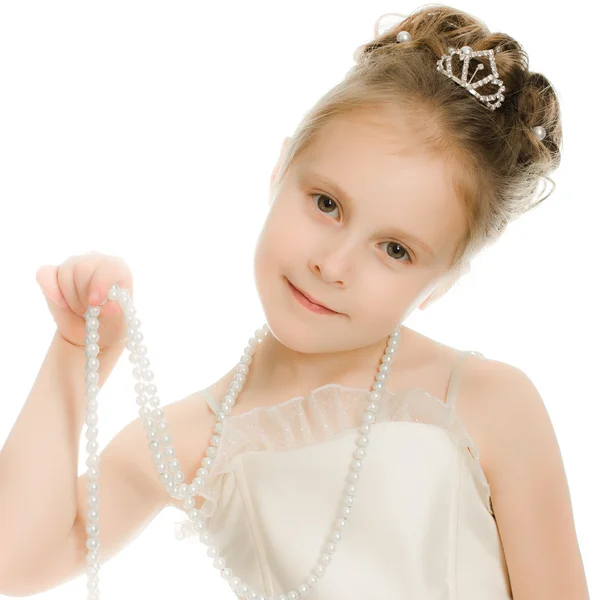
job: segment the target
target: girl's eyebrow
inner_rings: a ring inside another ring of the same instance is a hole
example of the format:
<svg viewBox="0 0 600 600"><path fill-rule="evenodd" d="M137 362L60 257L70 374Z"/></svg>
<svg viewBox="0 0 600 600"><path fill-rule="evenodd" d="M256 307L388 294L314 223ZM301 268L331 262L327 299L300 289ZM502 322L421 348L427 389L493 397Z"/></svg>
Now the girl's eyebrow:
<svg viewBox="0 0 600 600"><path fill-rule="evenodd" d="M319 179L326 185L333 189L335 195L339 197L352 208L355 209L356 204L355 200L338 185L326 176L311 170L306 172L306 175ZM392 236L407 239L420 246L425 251L432 256L436 256L431 247L423 240L401 229L389 225L387 229Z"/></svg>

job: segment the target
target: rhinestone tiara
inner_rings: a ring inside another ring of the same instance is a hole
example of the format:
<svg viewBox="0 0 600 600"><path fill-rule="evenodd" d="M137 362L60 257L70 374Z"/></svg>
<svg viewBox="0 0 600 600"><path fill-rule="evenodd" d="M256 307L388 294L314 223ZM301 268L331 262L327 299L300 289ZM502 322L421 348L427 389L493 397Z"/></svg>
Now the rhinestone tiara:
<svg viewBox="0 0 600 600"><path fill-rule="evenodd" d="M465 46L458 50L452 47L448 49L449 54L444 54L437 62L437 69L463 87L480 100L486 107L492 111L499 107L504 99L503 92L505 87L497 72L494 54L499 52L500 45L494 49L479 51L473 51L471 47ZM476 73L483 68L483 63L478 65L470 80L467 82L468 69L471 57L488 56L492 73L474 83L471 82ZM499 86L498 93L484 96L478 93L475 89L490 81ZM451 61L454 54L458 54L463 63L462 75L460 79L453 74ZM410 32L404 30L397 32L396 39L397 43L405 43L413 40ZM530 128L537 139L541 141L546 137L547 133L543 126L540 125ZM497 100L493 105L489 100ZM446 67L442 64L446 61Z"/></svg>
<svg viewBox="0 0 600 600"><path fill-rule="evenodd" d="M466 89L488 108L489 110L493 111L501 105L505 97L502 93L505 89L503 82L499 77L494 57L495 51L494 49L475 51L469 46L463 46L462 48L456 49L452 47L448 48L448 54L444 54L437 62L437 70L441 72L448 77ZM472 58L488 57L491 71L491 73L484 77L473 82L473 79L480 70L484 68L484 64L480 62L468 81L467 80L469 65ZM462 71L460 78L453 73L452 66L452 55L458 54L461 61L463 60ZM498 86L498 92L488 95L481 95L476 89L490 82Z"/></svg>

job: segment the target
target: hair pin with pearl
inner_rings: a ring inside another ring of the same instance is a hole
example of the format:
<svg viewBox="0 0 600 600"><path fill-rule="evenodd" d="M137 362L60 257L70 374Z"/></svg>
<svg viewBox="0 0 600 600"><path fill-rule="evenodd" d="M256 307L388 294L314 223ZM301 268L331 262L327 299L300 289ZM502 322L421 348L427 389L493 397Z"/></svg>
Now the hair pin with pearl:
<svg viewBox="0 0 600 600"><path fill-rule="evenodd" d="M468 45L458 49L450 47L447 54L443 55L437 62L436 69L466 89L489 109L493 111L502 104L504 97L502 93L505 89L504 83L499 77L494 57L500 50L499 46L490 50L474 51ZM471 76L467 81L469 64L471 59L478 57L488 57L492 73L473 82L475 75L485 67L480 62ZM498 86L498 92L488 95L481 95L476 89L490 81ZM463 62L461 75L460 79L453 73L451 61L454 54L459 54L459 59ZM399 31L395 37L398 43L411 41L413 36L407 31ZM530 128L538 140L544 140L547 131L541 126ZM492 104L493 99L497 101Z"/></svg>

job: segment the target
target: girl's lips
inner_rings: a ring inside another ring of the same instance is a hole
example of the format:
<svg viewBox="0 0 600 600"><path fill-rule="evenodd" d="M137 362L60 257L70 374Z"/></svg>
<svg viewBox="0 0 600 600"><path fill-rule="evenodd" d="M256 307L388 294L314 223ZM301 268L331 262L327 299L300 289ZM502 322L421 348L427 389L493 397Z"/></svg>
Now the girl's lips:
<svg viewBox="0 0 600 600"><path fill-rule="evenodd" d="M286 278L288 284L293 294L300 303L307 308L313 312L321 314L342 314L337 312L320 305L312 302Z"/></svg>

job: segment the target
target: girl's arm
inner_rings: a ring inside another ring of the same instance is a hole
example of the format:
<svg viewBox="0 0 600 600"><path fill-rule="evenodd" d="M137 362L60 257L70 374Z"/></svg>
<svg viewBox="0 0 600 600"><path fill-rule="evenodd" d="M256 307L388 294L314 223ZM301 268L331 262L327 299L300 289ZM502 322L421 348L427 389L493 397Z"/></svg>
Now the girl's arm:
<svg viewBox="0 0 600 600"><path fill-rule="evenodd" d="M576 533L568 484L557 439L543 401L534 385L524 372L513 366L499 361L476 361L471 381L480 389L477 395L479 403L478 412L486 450L486 470L492 493L492 500L507 563L514 600L529 600L540 598L547 600L589 600L589 594Z"/></svg>
<svg viewBox="0 0 600 600"><path fill-rule="evenodd" d="M172 498L160 480L148 444L147 432L142 423L144 417L139 417L129 423L112 438L100 454L99 501L100 521L100 565L104 564L135 540L139 535L166 506L182 506L184 501ZM87 474L83 473L77 480L77 513L70 531L46 553L28 556L10 557L12 561L0 575L0 596L27 596L53 589L77 577L86 576L87 562ZM165 420L186 482L193 479L208 446L214 420L213 414L206 403L195 392L184 398L163 406ZM195 497L195 507L200 508L204 499ZM26 540L30 547L35 546L35 536ZM24 535L30 536L27 529Z"/></svg>

